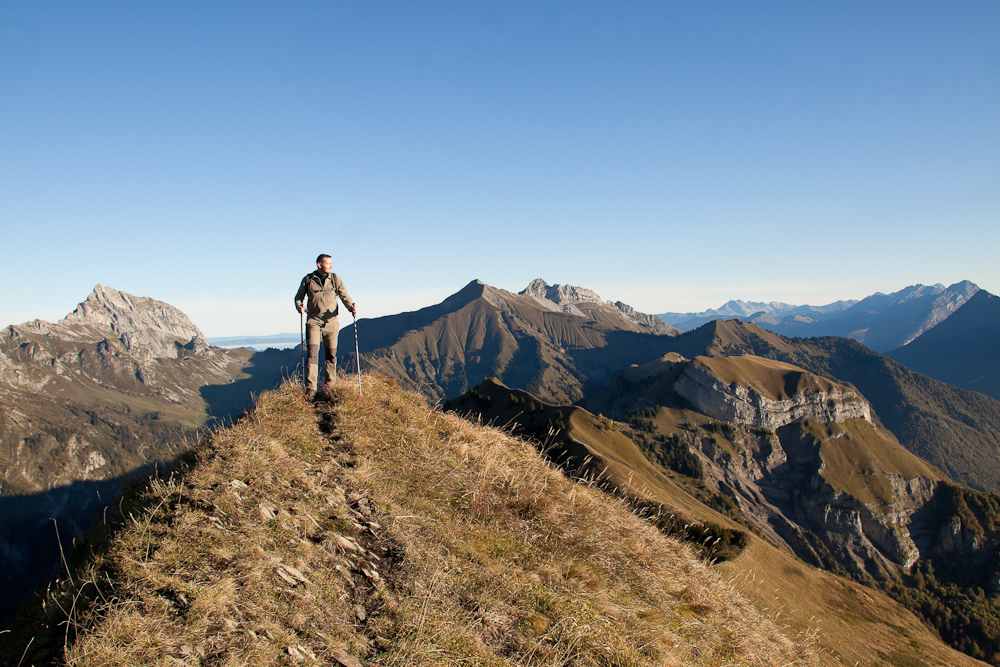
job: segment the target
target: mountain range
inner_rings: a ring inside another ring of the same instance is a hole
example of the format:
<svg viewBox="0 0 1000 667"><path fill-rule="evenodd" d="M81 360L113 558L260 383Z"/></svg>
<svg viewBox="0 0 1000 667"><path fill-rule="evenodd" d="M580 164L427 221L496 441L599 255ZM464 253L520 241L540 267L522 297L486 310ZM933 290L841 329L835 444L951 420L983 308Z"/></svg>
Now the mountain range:
<svg viewBox="0 0 1000 667"><path fill-rule="evenodd" d="M914 340L887 353L889 357L918 372L959 387L983 393L1000 400L1000 298L981 289L952 315Z"/></svg>
<svg viewBox="0 0 1000 667"><path fill-rule="evenodd" d="M789 339L748 322L715 320L687 333L651 328L642 320L624 318L621 310L593 298L581 302L577 295L545 307L527 290L517 295L474 281L438 305L409 313L357 322L364 367L380 370L435 402L460 395L488 377L496 377L506 385L521 388L549 403L574 404L603 386L621 367L651 362L673 351L687 358L750 354L794 364L818 375L837 379L856 387L871 403L878 419L905 447L945 471L951 478L980 490L1000 491L1000 402L979 393L963 390L915 372L851 339L835 337ZM354 332L347 326L341 333L340 350L352 349ZM578 308L585 316L561 310L568 305ZM345 355L342 366L354 361Z"/></svg>
<svg viewBox="0 0 1000 667"><path fill-rule="evenodd" d="M544 443L543 452L570 474L588 476L650 516L658 528L700 548L712 559L765 566L787 556L879 588L919 613L955 646L973 655L988 655L968 642L1000 648L1000 639L929 615L941 605L970 605L963 618L992 623L983 606L997 595L990 577L1000 538L1000 483L1000 401L920 374L848 337L788 338L741 319L715 320L686 332L584 288L535 281L516 294L475 281L439 304L410 313L357 321L361 363L448 409L514 425ZM38 321L6 328L0 341L0 474L1 552L11 591L20 596L54 570L59 542L70 543L107 505L127 476L172 459L197 444L197 429L236 414L249 404L250 395L294 375L298 350L225 350L213 347L183 314L166 304L99 286L77 310L55 325ZM993 351L996 339L996 298L966 282L950 288L916 288L868 302L869 342L923 330L900 349L924 361L941 359L934 372L975 367L974 355L954 355L957 347ZM342 370L354 364L352 326L341 331ZM978 363L986 372L965 381L987 389L988 364ZM778 585L788 601L798 594L785 583Z"/></svg>
<svg viewBox="0 0 1000 667"><path fill-rule="evenodd" d="M518 294L495 288L476 280L439 304L413 312L357 321L359 347L366 367L380 370L435 401L459 395L486 377L495 377L553 400L572 402L583 397L585 389L599 384L622 366L650 358L659 341L680 332L652 316L640 313L623 303L603 301L592 291L568 286L550 286L538 279ZM354 349L353 325L341 331L338 347L341 351Z"/></svg>
<svg viewBox="0 0 1000 667"><path fill-rule="evenodd" d="M858 300L840 300L824 306L796 305L775 301L767 302L737 300L728 301L720 307L699 312L669 312L656 315L661 319L685 332L715 319L748 319L756 316L767 315L776 319L787 317L803 316L808 318L842 311L856 304Z"/></svg>
<svg viewBox="0 0 1000 667"><path fill-rule="evenodd" d="M839 301L822 307L798 306L774 302L769 303L730 301L719 309L695 313L664 313L658 317L686 332L715 319L740 319L785 336L798 337L839 336L853 339L878 352L884 353L907 344L954 313L980 289L968 280L947 287L937 284L932 286L914 285L890 294L877 293L858 301Z"/></svg>

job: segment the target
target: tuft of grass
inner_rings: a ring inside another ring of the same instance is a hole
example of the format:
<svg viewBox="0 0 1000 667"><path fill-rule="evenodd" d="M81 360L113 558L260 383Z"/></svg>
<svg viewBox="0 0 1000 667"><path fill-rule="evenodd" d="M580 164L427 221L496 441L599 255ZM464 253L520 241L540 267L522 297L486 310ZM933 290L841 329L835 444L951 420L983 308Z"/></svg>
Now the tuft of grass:
<svg viewBox="0 0 1000 667"><path fill-rule="evenodd" d="M686 547L631 512L627 502L570 479L542 459L532 445L503 432L428 409L421 395L405 392L384 376L366 375L361 396L356 383L345 380L332 388L329 401L312 406L297 386L263 394L244 419L211 437L170 475L131 490L100 542L73 557L72 574L52 585L40 605L26 613L7 653L26 664L127 665L363 664L368 665L817 665L813 647L789 636Z"/></svg>

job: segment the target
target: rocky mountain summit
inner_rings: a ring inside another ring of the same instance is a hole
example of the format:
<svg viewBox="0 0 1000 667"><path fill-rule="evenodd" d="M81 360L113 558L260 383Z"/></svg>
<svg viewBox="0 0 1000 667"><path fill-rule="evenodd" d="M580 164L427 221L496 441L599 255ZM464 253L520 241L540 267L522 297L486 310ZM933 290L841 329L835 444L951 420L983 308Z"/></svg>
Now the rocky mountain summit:
<svg viewBox="0 0 1000 667"><path fill-rule="evenodd" d="M625 304L604 302L593 291L571 286L550 286L538 279L519 295L474 280L439 304L416 311L358 322L358 338L366 366L385 372L409 388L418 389L433 401L458 396L491 375L552 400L571 402L582 397L584 385L602 381L624 365L659 356L649 350L677 331L652 316L640 313ZM354 348L354 333L348 326L341 331L340 350Z"/></svg>
<svg viewBox="0 0 1000 667"><path fill-rule="evenodd" d="M677 335L678 329L666 323L659 317L639 312L632 307L620 301L603 301L600 296L591 290L569 285L550 285L541 279L534 279L519 295L532 297L538 304L547 309L580 317L586 317L590 315L580 308L579 304L590 304L615 310L623 319L636 325L647 329L652 333L667 335Z"/></svg>
<svg viewBox="0 0 1000 667"><path fill-rule="evenodd" d="M55 396L73 394L73 386L82 381L106 388L138 395L155 394L177 404L197 397L197 384L192 384L186 373L173 374L170 366L157 362L188 358L195 354L203 363L199 379L228 378L228 365L237 360L232 354L210 346L202 333L182 312L166 303L145 297L138 297L98 284L92 293L69 315L55 324L39 320L7 327L0 335L0 384L22 388Z"/></svg>
<svg viewBox="0 0 1000 667"><path fill-rule="evenodd" d="M591 290L568 285L549 285L541 278L531 281L527 287L519 293L533 298L546 308L557 311L583 317L584 313L574 306L579 303L588 302L600 304L602 300L596 293Z"/></svg>
<svg viewBox="0 0 1000 667"><path fill-rule="evenodd" d="M174 358L188 351L204 351L210 348L206 338L184 313L167 303L144 297L138 297L98 284L88 298L59 323L67 328L78 326L102 332L110 328L129 352L138 358Z"/></svg>

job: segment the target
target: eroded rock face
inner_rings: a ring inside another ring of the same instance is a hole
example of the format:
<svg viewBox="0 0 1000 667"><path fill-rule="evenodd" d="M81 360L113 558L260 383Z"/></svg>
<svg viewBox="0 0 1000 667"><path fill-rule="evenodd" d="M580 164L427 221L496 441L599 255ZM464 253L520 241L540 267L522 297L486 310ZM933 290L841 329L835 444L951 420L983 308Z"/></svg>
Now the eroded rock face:
<svg viewBox="0 0 1000 667"><path fill-rule="evenodd" d="M197 375L224 376L226 364L234 361L226 350L211 347L202 332L178 309L163 302L144 297L138 297L97 284L92 294L64 319L55 324L37 320L7 327L0 336L0 384L24 390L57 395L61 379L74 384L84 380L118 391L137 394L155 393L175 401L197 396L197 385L162 365L162 360L181 360L193 355L198 356Z"/></svg>
<svg viewBox="0 0 1000 667"><path fill-rule="evenodd" d="M550 310L585 318L590 316L579 305L586 304L592 307L604 308L626 321L650 332L663 335L677 335L679 330L655 316L643 313L620 301L616 302L602 300L598 294L589 289L568 285L550 285L541 279L534 279L519 295L531 297L538 305Z"/></svg>
<svg viewBox="0 0 1000 667"><path fill-rule="evenodd" d="M602 303L600 296L588 289L567 285L548 285L543 279L534 279L520 294L530 296L541 302L547 302L556 306L565 312L569 312L581 316L585 316L580 310L572 307L576 304L587 302Z"/></svg>
<svg viewBox="0 0 1000 667"><path fill-rule="evenodd" d="M721 430L732 442L724 445L714 437L696 437L690 444L701 455L708 475L771 539L813 562L828 560L830 556L852 573L887 579L900 567L910 567L923 554L908 530L913 516L932 499L941 476L900 447L893 437L873 425L868 402L854 389L812 374L789 364L748 356L708 359L700 357L685 363L672 391L700 413L732 425Z"/></svg>
<svg viewBox="0 0 1000 667"><path fill-rule="evenodd" d="M887 497L876 502L866 502L831 485L823 476L825 465L821 453L823 441L802 430L798 424L790 424L772 433L742 429L734 435L736 450L721 446L709 437L695 441L695 451L701 454L707 477L735 501L745 515L749 517L774 541L807 560L822 562L822 549L828 550L838 563L855 574L887 579L901 567L908 567L922 556L909 531L911 519L933 496L939 480L923 477L905 479L896 473L879 471L870 473L882 478L889 490ZM822 542L822 548L804 536L810 532Z"/></svg>
<svg viewBox="0 0 1000 667"><path fill-rule="evenodd" d="M81 327L102 330L110 329L133 355L148 358L176 358L183 349L202 350L209 348L207 340L200 330L180 310L166 303L145 297L138 297L97 284L92 294L56 326L62 328Z"/></svg>
<svg viewBox="0 0 1000 667"><path fill-rule="evenodd" d="M811 419L821 422L834 422L857 418L871 421L871 406L855 391L838 384L827 382L799 383L800 390L786 397L777 398L768 396L743 384L725 382L714 374L708 366L697 359L688 365L673 387L674 391L690 403L699 411L714 418L737 424L749 425L773 431L783 426L802 419ZM806 373L800 370L788 372Z"/></svg>

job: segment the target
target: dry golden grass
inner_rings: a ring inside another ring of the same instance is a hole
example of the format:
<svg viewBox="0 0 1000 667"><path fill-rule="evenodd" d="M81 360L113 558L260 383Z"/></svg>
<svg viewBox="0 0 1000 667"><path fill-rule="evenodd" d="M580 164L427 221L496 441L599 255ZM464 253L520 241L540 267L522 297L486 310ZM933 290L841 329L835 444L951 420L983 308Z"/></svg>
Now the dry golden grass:
<svg viewBox="0 0 1000 667"><path fill-rule="evenodd" d="M125 506L127 518L108 546L53 588L36 616L38 640L26 651L24 664L129 665L363 664L368 665L816 665L808 638L788 636L686 547L662 534L602 492L574 482L544 462L531 445L501 432L428 409L420 396L402 391L391 380L365 375L363 396L349 379L335 386L332 402L312 407L295 385L263 395L248 418L216 435L172 478L154 481Z"/></svg>
<svg viewBox="0 0 1000 667"><path fill-rule="evenodd" d="M389 382L369 376L361 400L351 383L340 384L332 410L338 427L361 461L352 477L377 500L379 515L404 554L400 564L406 575L394 612L371 619L375 634L395 637L378 659L380 664L666 665L810 664L810 650L797 647L680 543L667 538L603 493L573 482L541 460L534 447L521 440L450 415L427 410L421 397L399 391Z"/></svg>
<svg viewBox="0 0 1000 667"><path fill-rule="evenodd" d="M835 388L845 392L850 390L844 386L790 364L749 354L720 357L697 356L693 362L696 366L706 369L725 384L736 383L753 389L762 395L773 400L784 400L799 392L805 393L828 392Z"/></svg>
<svg viewBox="0 0 1000 667"><path fill-rule="evenodd" d="M985 663L958 652L943 643L935 633L899 604L877 591L808 565L761 539L754 537L749 547L735 560L721 563L713 568L724 576L761 610L789 633L809 633L815 640L813 645L824 667L855 665L861 667L987 667Z"/></svg>

